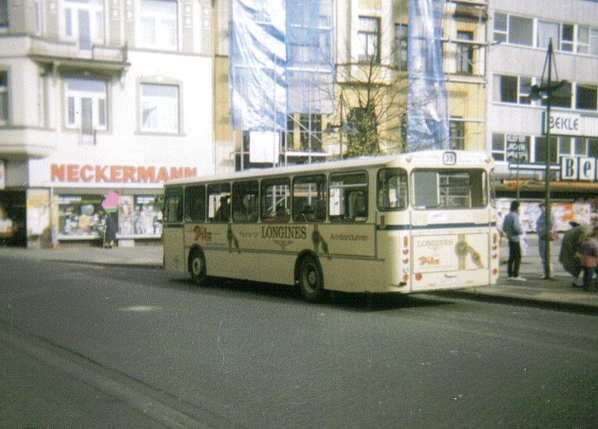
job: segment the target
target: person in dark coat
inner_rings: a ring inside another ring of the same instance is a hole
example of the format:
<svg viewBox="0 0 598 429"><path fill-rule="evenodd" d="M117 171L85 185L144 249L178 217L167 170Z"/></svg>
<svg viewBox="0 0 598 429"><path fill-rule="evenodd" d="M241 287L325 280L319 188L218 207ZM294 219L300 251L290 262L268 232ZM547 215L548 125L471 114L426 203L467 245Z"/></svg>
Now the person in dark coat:
<svg viewBox="0 0 598 429"><path fill-rule="evenodd" d="M566 232L563 237L559 257L559 261L565 270L575 278L578 278L582 270L580 262L576 255L583 240L591 235L592 231L592 227L589 225L582 225L578 224ZM581 287L574 283L573 284L574 287Z"/></svg>
<svg viewBox="0 0 598 429"><path fill-rule="evenodd" d="M116 240L117 226L112 214L110 213L106 213L106 227L104 243L104 248L112 248L116 244Z"/></svg>

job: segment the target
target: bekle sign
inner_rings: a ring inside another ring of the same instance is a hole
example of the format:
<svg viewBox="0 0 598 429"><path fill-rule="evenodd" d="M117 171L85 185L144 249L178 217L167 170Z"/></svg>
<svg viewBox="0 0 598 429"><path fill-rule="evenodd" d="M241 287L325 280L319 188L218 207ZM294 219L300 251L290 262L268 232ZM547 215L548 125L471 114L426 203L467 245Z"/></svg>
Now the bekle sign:
<svg viewBox="0 0 598 429"><path fill-rule="evenodd" d="M598 159L596 158L582 157L566 157L562 156L560 159L560 166L561 180L566 181L598 181L597 169Z"/></svg>
<svg viewBox="0 0 598 429"><path fill-rule="evenodd" d="M598 117L583 116L578 114L559 112L551 112L549 124L551 134L558 135L562 135L594 137L598 136ZM544 111L543 116L543 125L547 115ZM545 124L543 126L543 134L545 130Z"/></svg>

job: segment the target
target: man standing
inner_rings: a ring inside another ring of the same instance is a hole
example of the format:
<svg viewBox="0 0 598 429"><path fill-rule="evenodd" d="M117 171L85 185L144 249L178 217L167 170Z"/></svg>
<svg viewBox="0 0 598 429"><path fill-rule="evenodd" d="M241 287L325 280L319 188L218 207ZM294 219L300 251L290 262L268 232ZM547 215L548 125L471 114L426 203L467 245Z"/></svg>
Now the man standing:
<svg viewBox="0 0 598 429"><path fill-rule="evenodd" d="M507 236L509 248L509 255L507 271L509 280L525 281L526 279L520 276L519 272L522 256L520 239L524 232L521 223L518 212L520 204L519 201L512 201L510 207L510 212L505 217L503 223L503 231Z"/></svg>
<svg viewBox="0 0 598 429"><path fill-rule="evenodd" d="M551 269L550 265L546 263L546 253L547 239L549 242L552 229L553 224L554 226L554 219L551 215L551 221L549 226L546 221L546 216L545 203L541 202L539 206L541 213L536 222L536 229L538 237L539 254L545 271L543 279L549 279L550 277Z"/></svg>

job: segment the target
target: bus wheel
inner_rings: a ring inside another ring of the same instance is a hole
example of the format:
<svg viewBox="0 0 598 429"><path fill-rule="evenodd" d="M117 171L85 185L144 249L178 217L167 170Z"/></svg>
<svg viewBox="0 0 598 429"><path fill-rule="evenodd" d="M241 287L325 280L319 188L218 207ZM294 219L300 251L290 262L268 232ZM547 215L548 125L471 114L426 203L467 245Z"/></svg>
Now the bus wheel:
<svg viewBox="0 0 598 429"><path fill-rule="evenodd" d="M315 257L307 256L301 259L298 269L297 281L303 298L307 301L314 302L319 301L322 297L324 289L323 286L323 274L319 263Z"/></svg>
<svg viewBox="0 0 598 429"><path fill-rule="evenodd" d="M205 257L202 251L197 249L192 252L189 263L189 270L191 274L192 279L197 285L202 286L206 284L207 276Z"/></svg>

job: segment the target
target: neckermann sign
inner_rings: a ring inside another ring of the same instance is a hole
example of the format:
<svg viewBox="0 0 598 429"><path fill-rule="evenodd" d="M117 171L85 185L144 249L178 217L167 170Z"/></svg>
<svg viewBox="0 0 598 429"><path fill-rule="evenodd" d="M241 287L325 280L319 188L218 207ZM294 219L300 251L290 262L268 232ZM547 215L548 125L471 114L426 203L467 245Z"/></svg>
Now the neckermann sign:
<svg viewBox="0 0 598 429"><path fill-rule="evenodd" d="M560 166L561 180L566 181L598 181L598 174L597 170L598 158L581 157L568 157L562 156L560 159Z"/></svg>

